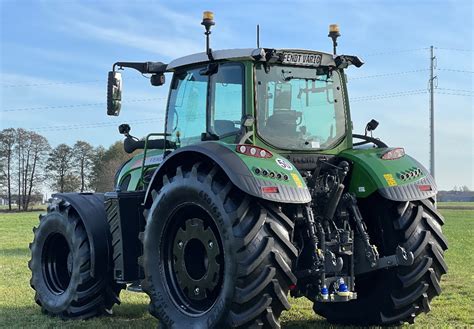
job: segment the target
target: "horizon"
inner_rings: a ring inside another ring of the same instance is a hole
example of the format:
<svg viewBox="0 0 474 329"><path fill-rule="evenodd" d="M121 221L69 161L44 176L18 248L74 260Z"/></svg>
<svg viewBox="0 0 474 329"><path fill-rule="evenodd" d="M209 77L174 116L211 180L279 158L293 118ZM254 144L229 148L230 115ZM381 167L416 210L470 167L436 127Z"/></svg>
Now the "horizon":
<svg viewBox="0 0 474 329"><path fill-rule="evenodd" d="M84 140L95 146L108 146L121 139L116 127L121 123L130 123L133 135L140 137L151 131L162 132L164 125L163 119L169 83L156 89L135 71L125 71L122 113L118 118L107 117L105 107L107 73L116 61L170 61L175 58L203 51L205 46L204 31L200 23L202 10L214 11L216 23L211 36L211 46L214 50L230 48L247 48L255 46L255 26L260 23L260 42L263 47L282 48L305 48L330 52L332 44L326 33L329 24L338 23L341 29L338 52L360 56L365 62L364 66L347 70L354 133L362 133L366 123L373 118L381 123L374 135L392 146L403 146L407 152L429 169L429 95L426 88L429 77L429 46L434 45L437 62L438 89L435 93L435 134L436 180L440 190L450 190L455 186L464 186L474 190L473 94L473 32L472 1L424 2L414 4L410 1L388 2L367 1L355 4L345 1L317 4L304 1L276 2L284 5L271 7L272 15L261 15L269 10L269 1L254 3L246 1L236 4L225 1L214 4L203 2L189 6L189 2L165 4L149 1L142 2L151 6L104 2L97 3L46 1L42 2L24 1L20 3L1 2L0 99L0 130L11 127L32 130L46 137L53 147L63 142L71 146L76 140ZM347 11L332 11L335 3L344 5ZM316 21L313 13L332 12Z"/></svg>

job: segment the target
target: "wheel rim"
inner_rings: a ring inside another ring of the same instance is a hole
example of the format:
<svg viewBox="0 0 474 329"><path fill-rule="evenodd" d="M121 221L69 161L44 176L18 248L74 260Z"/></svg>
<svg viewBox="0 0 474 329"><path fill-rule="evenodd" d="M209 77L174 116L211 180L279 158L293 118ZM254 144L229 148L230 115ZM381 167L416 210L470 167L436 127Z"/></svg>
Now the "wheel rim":
<svg viewBox="0 0 474 329"><path fill-rule="evenodd" d="M166 283L173 301L178 308L188 313L196 315L204 313L213 306L221 290L224 265L223 260L222 243L215 224L210 215L201 208L195 205L181 207L170 219L168 227L165 231L165 240L163 253L166 266Z"/></svg>
<svg viewBox="0 0 474 329"><path fill-rule="evenodd" d="M65 292L69 285L73 266L73 260L69 245L64 236L58 233L54 233L47 238L44 245L42 257L42 262L43 276L48 289L54 294L59 295Z"/></svg>

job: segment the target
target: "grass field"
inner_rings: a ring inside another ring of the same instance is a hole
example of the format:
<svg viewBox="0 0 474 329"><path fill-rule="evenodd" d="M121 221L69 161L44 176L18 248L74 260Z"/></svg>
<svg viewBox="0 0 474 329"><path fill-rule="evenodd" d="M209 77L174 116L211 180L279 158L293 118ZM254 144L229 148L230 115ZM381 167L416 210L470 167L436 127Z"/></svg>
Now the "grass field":
<svg viewBox="0 0 474 329"><path fill-rule="evenodd" d="M33 292L29 285L30 273L27 266L29 255L28 243L32 241L32 227L38 224L38 212L0 214L0 327L35 328L67 327L108 328L155 328L158 321L147 313L148 296L125 291L121 294L122 305L114 307L114 316L98 318L86 321L64 321L41 314L39 307L33 302ZM446 219L446 224L443 229L449 241L449 248L446 257L450 272L443 277L442 285L443 291L442 295L433 301L431 313L420 315L416 320L416 327L474 327L474 209L442 209L442 213ZM293 308L282 316L283 328L312 328L329 327L325 320L313 314L310 302L304 299L292 300Z"/></svg>

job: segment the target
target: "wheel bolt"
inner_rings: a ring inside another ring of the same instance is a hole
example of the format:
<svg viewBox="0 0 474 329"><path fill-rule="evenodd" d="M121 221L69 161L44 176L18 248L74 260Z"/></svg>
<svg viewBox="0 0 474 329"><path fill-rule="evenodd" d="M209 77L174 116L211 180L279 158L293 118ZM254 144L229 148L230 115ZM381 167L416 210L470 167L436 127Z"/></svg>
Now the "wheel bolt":
<svg viewBox="0 0 474 329"><path fill-rule="evenodd" d="M208 244L209 248L211 248L212 250L213 246L213 242L211 241L210 240Z"/></svg>
<svg viewBox="0 0 474 329"><path fill-rule="evenodd" d="M178 247L181 248L183 247L183 242L181 241L178 242Z"/></svg>
<svg viewBox="0 0 474 329"><path fill-rule="evenodd" d="M199 295L200 291L200 290L197 286L194 291L195 296L196 295Z"/></svg>

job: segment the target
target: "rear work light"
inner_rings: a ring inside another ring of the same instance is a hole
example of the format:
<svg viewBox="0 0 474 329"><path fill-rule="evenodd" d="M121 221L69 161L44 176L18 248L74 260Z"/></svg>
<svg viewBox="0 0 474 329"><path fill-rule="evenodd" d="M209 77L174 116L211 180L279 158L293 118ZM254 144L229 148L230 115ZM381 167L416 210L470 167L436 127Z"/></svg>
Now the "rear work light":
<svg viewBox="0 0 474 329"><path fill-rule="evenodd" d="M256 146L244 144L240 144L236 146L236 152L250 156L256 157L259 158L270 158L273 156L271 152L262 148Z"/></svg>
<svg viewBox="0 0 474 329"><path fill-rule="evenodd" d="M405 152L403 148L399 147L390 150L384 153L381 157L381 159L386 160L392 160L400 158L405 155Z"/></svg>

